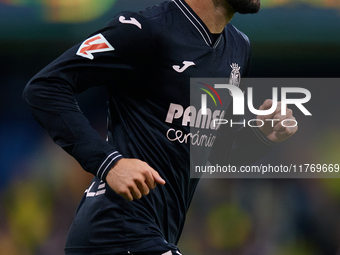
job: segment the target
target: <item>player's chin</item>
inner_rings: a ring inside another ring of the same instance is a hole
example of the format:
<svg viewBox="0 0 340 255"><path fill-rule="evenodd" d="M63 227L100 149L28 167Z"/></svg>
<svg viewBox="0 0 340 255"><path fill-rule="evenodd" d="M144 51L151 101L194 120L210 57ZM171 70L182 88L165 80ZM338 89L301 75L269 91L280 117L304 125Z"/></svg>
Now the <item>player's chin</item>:
<svg viewBox="0 0 340 255"><path fill-rule="evenodd" d="M235 11L241 14L254 14L259 12L261 8L261 0L227 0L230 5L232 6Z"/></svg>

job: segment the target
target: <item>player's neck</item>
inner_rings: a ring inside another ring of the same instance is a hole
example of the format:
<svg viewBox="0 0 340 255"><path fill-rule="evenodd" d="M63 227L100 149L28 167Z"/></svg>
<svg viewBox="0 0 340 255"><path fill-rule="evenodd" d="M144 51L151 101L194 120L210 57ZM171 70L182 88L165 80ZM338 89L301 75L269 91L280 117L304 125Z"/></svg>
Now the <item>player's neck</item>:
<svg viewBox="0 0 340 255"><path fill-rule="evenodd" d="M235 13L235 12L227 2L226 0L185 0L187 3L206 25L211 33L221 33L226 25L230 22Z"/></svg>

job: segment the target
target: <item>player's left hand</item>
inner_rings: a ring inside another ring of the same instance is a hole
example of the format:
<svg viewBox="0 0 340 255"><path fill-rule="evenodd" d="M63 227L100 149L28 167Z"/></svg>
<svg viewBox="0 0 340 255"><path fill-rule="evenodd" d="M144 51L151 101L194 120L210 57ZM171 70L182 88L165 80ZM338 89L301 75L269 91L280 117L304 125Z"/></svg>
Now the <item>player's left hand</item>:
<svg viewBox="0 0 340 255"><path fill-rule="evenodd" d="M288 119L295 120L291 109L286 108L286 115L281 115L281 102L278 102L277 108L272 114L268 115L260 115L256 118L262 120L264 124L260 129L267 137L267 138L273 142L281 142L287 139L293 135L298 130L298 126L297 126L295 121L290 121ZM266 110L271 108L272 104L272 100L268 99L258 108L261 110ZM276 121L266 121L266 119L272 119ZM282 124L283 119L287 121L284 121L284 127ZM262 123L258 123L259 127Z"/></svg>

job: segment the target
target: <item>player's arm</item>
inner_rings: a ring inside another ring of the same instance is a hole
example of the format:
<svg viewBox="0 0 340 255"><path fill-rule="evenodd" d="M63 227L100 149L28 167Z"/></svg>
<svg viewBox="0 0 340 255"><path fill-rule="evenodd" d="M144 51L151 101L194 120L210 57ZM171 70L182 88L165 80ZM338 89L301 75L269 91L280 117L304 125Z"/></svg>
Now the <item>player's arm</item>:
<svg viewBox="0 0 340 255"><path fill-rule="evenodd" d="M279 102L277 108L272 115L264 116L257 116L256 119L262 120L265 124L261 127L250 127L247 125L235 125L231 128L225 124L221 126L219 134L219 139L216 139L210 155L210 162L239 165L251 164L268 154L276 144L285 140L292 136L297 131L297 127L286 127L282 126L282 120L287 119L294 119L291 109L287 109L287 115L283 116L281 114L281 105ZM244 39L244 47L246 58L244 63L245 69L242 76L247 76L249 73L251 61L251 47L248 37L242 33L240 33ZM228 107L226 115L226 119L233 119L234 123L246 123L242 116L238 117L232 114L232 107ZM260 110L270 109L272 102L271 100L267 100L260 106ZM264 121L267 119L275 119L277 120L272 126L272 122ZM288 122L284 122L288 125Z"/></svg>
<svg viewBox="0 0 340 255"><path fill-rule="evenodd" d="M148 189L153 188L158 179L152 169L145 167L145 163L137 160L124 159L117 149L104 140L91 126L88 120L81 111L76 100L77 95L91 87L100 86L114 86L114 80L121 79L135 68L133 60L141 56L139 55L151 47L147 40L151 38L146 28L141 29L138 25L141 21L136 20L135 24L130 24L120 20L120 14L104 29L92 35L82 43L70 49L42 70L29 81L23 93L23 97L31 107L32 112L37 121L46 129L54 141L79 162L83 169L108 182L111 188L128 199L141 197L138 190L144 195L148 193ZM131 175L121 176L122 169L130 171ZM141 175L145 177L146 187L142 181ZM129 18L127 13L124 17L125 21ZM124 190L121 185L128 185ZM131 179L124 181L124 177ZM146 168L151 174L146 172ZM108 172L110 174L107 181ZM131 191L126 193L127 189Z"/></svg>
<svg viewBox="0 0 340 255"><path fill-rule="evenodd" d="M231 127L228 125L221 125L218 138L215 141L210 158L210 162L215 163L223 164L244 165L253 163L265 156L269 153L276 144L285 140L292 136L298 129L294 122L291 127L286 127L282 126L282 120L291 119L295 120L290 109L287 109L287 115L281 115L281 105L279 102L277 107L273 114L266 116L257 116L256 119L261 120L265 123L261 128L261 123L253 123L251 128L243 118L236 119L229 106L227 113L227 119L233 119L233 123L238 123ZM270 109L272 101L267 99L260 107L260 110ZM274 123L270 121L264 121L267 119L276 119ZM285 121L285 126L289 126L288 121Z"/></svg>

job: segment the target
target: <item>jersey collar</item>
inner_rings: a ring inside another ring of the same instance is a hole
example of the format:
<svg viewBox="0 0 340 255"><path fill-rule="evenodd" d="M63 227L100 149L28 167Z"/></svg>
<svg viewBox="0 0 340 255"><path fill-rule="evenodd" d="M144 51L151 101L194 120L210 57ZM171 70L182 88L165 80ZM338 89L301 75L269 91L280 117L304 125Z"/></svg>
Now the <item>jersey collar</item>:
<svg viewBox="0 0 340 255"><path fill-rule="evenodd" d="M212 46L213 40L212 36L210 32L206 26L201 20L198 16L190 7L184 0L172 0L175 4L200 34L207 45L211 47L216 48L219 43L221 39L221 34L220 36Z"/></svg>

